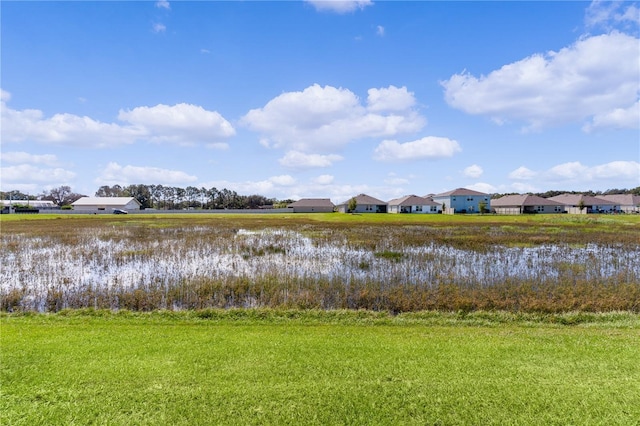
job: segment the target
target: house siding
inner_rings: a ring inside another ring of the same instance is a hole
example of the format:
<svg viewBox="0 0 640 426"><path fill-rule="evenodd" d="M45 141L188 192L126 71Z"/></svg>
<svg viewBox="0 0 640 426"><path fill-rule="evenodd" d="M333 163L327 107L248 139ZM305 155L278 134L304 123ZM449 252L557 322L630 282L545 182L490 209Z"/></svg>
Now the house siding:
<svg viewBox="0 0 640 426"><path fill-rule="evenodd" d="M452 209L456 213L479 213L480 211L479 204L482 202L486 203L485 210L489 212L491 208L489 195L450 195L448 196L436 196L432 197L434 201L442 206L443 202L446 206L447 210Z"/></svg>

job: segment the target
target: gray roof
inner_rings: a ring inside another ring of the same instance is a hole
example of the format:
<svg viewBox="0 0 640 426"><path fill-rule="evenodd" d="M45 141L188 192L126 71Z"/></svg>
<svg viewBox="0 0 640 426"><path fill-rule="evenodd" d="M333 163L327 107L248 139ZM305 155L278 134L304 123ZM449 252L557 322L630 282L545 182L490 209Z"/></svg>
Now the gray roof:
<svg viewBox="0 0 640 426"><path fill-rule="evenodd" d="M564 204L556 201L533 195L523 194L516 194L512 195L507 195L500 198L491 200L491 207L509 207L516 206L520 207L535 206L563 206Z"/></svg>
<svg viewBox="0 0 640 426"><path fill-rule="evenodd" d="M640 205L640 196L631 194L614 194L612 195L601 195L597 197L597 198L613 202L617 205L624 206L636 206Z"/></svg>
<svg viewBox="0 0 640 426"><path fill-rule="evenodd" d="M453 190L434 195L433 197L459 196L475 196L479 195L483 196L488 194L468 189L464 188L458 188Z"/></svg>
<svg viewBox="0 0 640 426"><path fill-rule="evenodd" d="M414 195L408 195L403 197L394 199L389 201L387 205L410 206L416 206L420 205L425 206L439 206L440 204L435 202L431 199L426 197L422 197Z"/></svg>
<svg viewBox="0 0 640 426"><path fill-rule="evenodd" d="M360 194L355 197L355 198L358 205L387 205L387 203L383 201L370 196L365 194ZM346 205L349 203L350 199L349 199L340 204L341 205Z"/></svg>
<svg viewBox="0 0 640 426"><path fill-rule="evenodd" d="M601 198L589 196L581 194L570 194L567 193L548 198L551 200L556 201L568 206L577 206L580 204L581 200L585 206L602 205L616 205L616 203L611 201L606 200Z"/></svg>
<svg viewBox="0 0 640 426"><path fill-rule="evenodd" d="M288 205L288 207L334 207L334 205L329 198L306 198L305 199L301 199Z"/></svg>
<svg viewBox="0 0 640 426"><path fill-rule="evenodd" d="M72 203L73 206L99 205L112 206L121 206L127 204L133 200L139 205L141 204L133 197L83 197Z"/></svg>

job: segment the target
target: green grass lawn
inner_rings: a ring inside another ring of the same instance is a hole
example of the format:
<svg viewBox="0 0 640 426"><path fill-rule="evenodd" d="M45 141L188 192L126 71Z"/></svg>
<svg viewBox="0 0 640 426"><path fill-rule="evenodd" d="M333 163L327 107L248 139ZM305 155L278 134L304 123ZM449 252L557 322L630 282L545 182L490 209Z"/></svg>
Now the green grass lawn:
<svg viewBox="0 0 640 426"><path fill-rule="evenodd" d="M79 424L293 424L297 425L364 424L474 424L639 425L640 419L640 317L636 314L568 314L553 316L478 313L468 314L421 313L396 316L360 311L230 311L128 313L65 311L55 315L6 315L0 316L1 350L1 371L0 425Z"/></svg>

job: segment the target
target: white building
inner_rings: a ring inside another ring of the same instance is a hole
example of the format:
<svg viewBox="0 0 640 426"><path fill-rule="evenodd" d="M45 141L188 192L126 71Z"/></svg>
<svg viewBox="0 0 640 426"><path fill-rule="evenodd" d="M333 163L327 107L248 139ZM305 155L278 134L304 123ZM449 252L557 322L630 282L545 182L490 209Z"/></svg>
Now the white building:
<svg viewBox="0 0 640 426"><path fill-rule="evenodd" d="M98 212L111 212L114 210L123 210L127 211L134 210L140 210L141 204L133 197L83 197L72 203L73 209L77 211Z"/></svg>

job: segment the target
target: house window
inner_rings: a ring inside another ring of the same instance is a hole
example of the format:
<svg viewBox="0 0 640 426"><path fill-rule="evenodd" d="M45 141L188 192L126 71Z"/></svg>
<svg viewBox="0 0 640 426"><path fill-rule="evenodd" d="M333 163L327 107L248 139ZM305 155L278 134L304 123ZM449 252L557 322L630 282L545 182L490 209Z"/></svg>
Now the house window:
<svg viewBox="0 0 640 426"><path fill-rule="evenodd" d="M437 206L431 206L431 207L430 211L432 212L436 212L437 210Z"/></svg>
<svg viewBox="0 0 640 426"><path fill-rule="evenodd" d="M416 206L415 211L420 212L422 212L422 206Z"/></svg>

